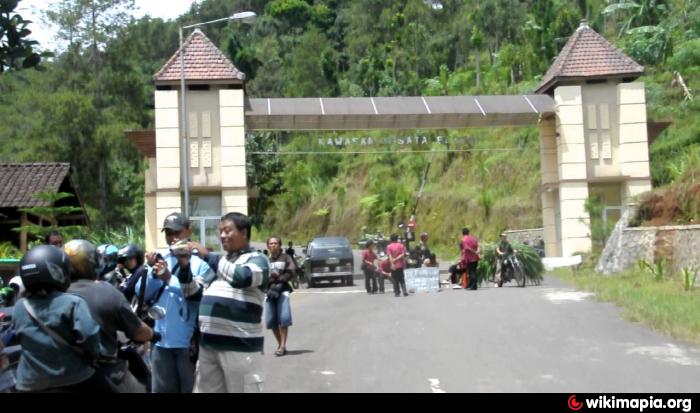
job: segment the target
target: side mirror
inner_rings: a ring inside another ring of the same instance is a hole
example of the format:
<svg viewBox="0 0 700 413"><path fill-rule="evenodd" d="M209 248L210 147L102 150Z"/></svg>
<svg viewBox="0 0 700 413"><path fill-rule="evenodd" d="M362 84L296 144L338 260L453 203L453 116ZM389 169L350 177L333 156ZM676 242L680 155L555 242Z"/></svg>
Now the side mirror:
<svg viewBox="0 0 700 413"><path fill-rule="evenodd" d="M302 251L303 254L306 255L307 255L307 248L303 248Z"/></svg>

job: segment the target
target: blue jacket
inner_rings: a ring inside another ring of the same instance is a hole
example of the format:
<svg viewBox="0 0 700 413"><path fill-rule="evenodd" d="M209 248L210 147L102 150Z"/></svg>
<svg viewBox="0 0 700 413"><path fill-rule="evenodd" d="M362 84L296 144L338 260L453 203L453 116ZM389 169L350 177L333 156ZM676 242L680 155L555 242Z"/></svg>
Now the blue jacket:
<svg viewBox="0 0 700 413"><path fill-rule="evenodd" d="M147 283L144 300L151 306L158 306L165 309L165 317L155 322L155 331L161 334L162 338L156 345L165 348L189 348L190 340L197 325L198 310L201 299L203 280L209 281L214 275L208 264L196 256L192 256L190 263L190 270L192 274L192 279L185 279L179 266L176 267L177 259L169 252L163 256L171 274L170 282L163 288L164 284L162 280L153 277L153 271L152 267L148 269ZM138 296L140 290L141 279L138 280L135 290ZM153 303L162 287L163 289L158 299ZM183 281L179 280L182 275Z"/></svg>
<svg viewBox="0 0 700 413"><path fill-rule="evenodd" d="M88 360L98 358L100 347L100 327L92 317L86 301L76 295L58 292L51 292L45 297L20 299L13 311L13 325L22 347L22 353L17 372L17 389L23 391L35 391L81 383L91 377L95 371ZM85 354L84 356L71 349L60 345L40 327L29 315L25 306L26 301L30 302L36 313L37 318L58 334L67 342L82 349Z"/></svg>

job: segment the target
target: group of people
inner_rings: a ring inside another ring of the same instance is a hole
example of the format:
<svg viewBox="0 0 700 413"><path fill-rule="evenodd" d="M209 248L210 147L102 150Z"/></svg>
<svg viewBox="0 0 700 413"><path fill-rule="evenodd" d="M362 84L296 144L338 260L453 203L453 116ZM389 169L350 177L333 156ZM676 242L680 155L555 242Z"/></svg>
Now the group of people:
<svg viewBox="0 0 700 413"><path fill-rule="evenodd" d="M128 245L120 249L109 245L96 246L85 240L73 240L64 244L59 232L49 234L45 244L33 248L21 259L19 273L22 293L14 308L12 329L23 349L17 372L16 390L24 392L261 392L263 383L262 356L264 339L263 314L278 343L277 356L285 356L288 330L292 323L289 296L291 289L288 282L295 270L294 260L282 251L282 240L278 237L268 238L269 258L250 247L251 220L241 213L230 213L222 217L218 228L224 253L216 253L197 243L189 241L192 232L188 219L179 213L172 213L164 220L163 231L168 250L145 252L138 246ZM143 357L136 361L125 356L117 332L121 332L131 343L138 343ZM135 368L125 361L150 364L146 378L133 374Z"/></svg>
<svg viewBox="0 0 700 413"><path fill-rule="evenodd" d="M406 287L404 269L410 266L418 267L413 262L418 262L427 267L438 267L435 256L428 247L428 233L422 233L420 243L409 255L403 242L400 242L398 234L392 234L385 251L376 252L376 243L372 240L367 241L363 251L361 268L365 278L365 287L368 294L385 294L385 280L388 279L392 281L394 294L398 298L402 291L404 296L409 296Z"/></svg>
<svg viewBox="0 0 700 413"><path fill-rule="evenodd" d="M449 268L450 277L449 281L453 284L461 283L463 288L469 290L477 290L478 282L478 278L477 271L480 258L480 252L478 240L474 236L470 235L470 229L465 227L462 231L462 238L459 243L460 253L460 261ZM495 251L496 267L494 287L498 288L503 286L502 276L504 269L504 264L506 259L517 251L513 249L507 238L507 234L504 232L500 234L500 239Z"/></svg>

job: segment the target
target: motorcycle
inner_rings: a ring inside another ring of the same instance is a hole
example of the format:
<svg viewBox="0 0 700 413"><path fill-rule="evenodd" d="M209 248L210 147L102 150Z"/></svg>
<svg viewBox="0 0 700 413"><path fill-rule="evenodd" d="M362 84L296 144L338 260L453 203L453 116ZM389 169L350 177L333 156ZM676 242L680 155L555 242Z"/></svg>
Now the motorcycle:
<svg viewBox="0 0 700 413"><path fill-rule="evenodd" d="M305 263L305 258L300 256L293 257L296 265L296 270L292 278L288 281L293 289L299 289L300 285L303 283L308 286L308 282L306 278Z"/></svg>
<svg viewBox="0 0 700 413"><path fill-rule="evenodd" d="M501 274L501 281L499 284L500 287L504 283L506 283L515 280L519 287L525 287L526 283L526 276L522 264L519 260L515 254L510 254L504 261L502 265Z"/></svg>

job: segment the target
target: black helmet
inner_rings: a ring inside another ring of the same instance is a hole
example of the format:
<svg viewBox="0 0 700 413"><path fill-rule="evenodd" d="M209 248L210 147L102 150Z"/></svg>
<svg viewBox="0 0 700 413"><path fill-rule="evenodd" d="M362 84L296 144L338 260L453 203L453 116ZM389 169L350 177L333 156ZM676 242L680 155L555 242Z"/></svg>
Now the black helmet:
<svg viewBox="0 0 700 413"><path fill-rule="evenodd" d="M64 247L64 251L69 257L72 269L71 279L88 279L93 280L97 278L97 272L99 265L99 260L96 247L91 243L85 240L78 239L68 242Z"/></svg>
<svg viewBox="0 0 700 413"><path fill-rule="evenodd" d="M118 261L123 264L130 258L137 258L137 267L143 266L144 262L144 253L143 249L139 246L135 244L129 244L121 248L118 252Z"/></svg>
<svg viewBox="0 0 700 413"><path fill-rule="evenodd" d="M33 248L24 255L20 262L20 276L26 290L30 292L37 291L41 289L56 289L62 291L66 291L70 284L70 280L71 266L69 257L59 248L49 245L40 245Z"/></svg>

